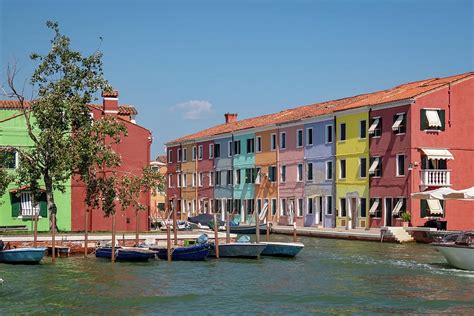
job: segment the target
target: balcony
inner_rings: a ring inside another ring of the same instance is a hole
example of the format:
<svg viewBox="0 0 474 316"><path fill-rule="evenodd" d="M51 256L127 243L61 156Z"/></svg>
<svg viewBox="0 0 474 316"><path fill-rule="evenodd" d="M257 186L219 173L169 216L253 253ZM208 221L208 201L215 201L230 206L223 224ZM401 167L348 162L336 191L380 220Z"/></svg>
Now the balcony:
<svg viewBox="0 0 474 316"><path fill-rule="evenodd" d="M426 170L421 170L421 186L425 187L434 186L451 186L450 177L450 170L444 169L424 169Z"/></svg>

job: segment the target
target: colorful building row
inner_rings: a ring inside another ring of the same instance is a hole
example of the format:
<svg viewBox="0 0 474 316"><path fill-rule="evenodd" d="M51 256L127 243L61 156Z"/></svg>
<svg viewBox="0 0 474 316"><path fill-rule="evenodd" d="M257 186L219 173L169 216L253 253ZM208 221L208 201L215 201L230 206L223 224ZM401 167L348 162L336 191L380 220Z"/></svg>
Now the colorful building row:
<svg viewBox="0 0 474 316"><path fill-rule="evenodd" d="M264 205L268 205L274 222L304 226L363 228L402 225L401 213L411 214L411 226L423 226L430 218L446 223L448 229L474 229L474 217L469 203L458 201L416 200L411 198L411 193L442 187L466 188L474 185L474 143L468 138L474 123L474 74L471 72L444 78L434 78L400 85L390 89L347 98L304 106L239 121L236 114L226 113L224 123L167 143L168 182L168 202L184 217L199 213L216 212L224 215L225 211L239 215L242 221L248 220L255 210L260 211Z"/></svg>
<svg viewBox="0 0 474 316"><path fill-rule="evenodd" d="M115 171L140 175L143 167L149 165L150 149L152 139L150 131L136 124L135 117L138 113L133 106L119 105L118 100L118 91L103 94L103 104L89 104L91 118L98 119L105 115L114 115L127 128L127 135L113 148L121 155L122 165ZM32 197L27 187L20 187L12 182L4 195L0 197L0 227L5 228L11 227L33 229L33 216L39 211L38 229L42 231L49 231L49 215L46 208L46 201L40 201L38 206L31 205ZM18 102L9 100L0 100L0 157L1 167L6 169L13 173L18 166L18 154L1 149L10 146L27 148L34 145L28 135L24 118L20 111L21 107ZM86 208L84 201L86 192L84 184L73 177L72 178L65 183L65 192L54 191L54 195L57 206L57 223L59 231L84 231ZM135 210L130 208L124 211L118 211L116 218L116 226L118 231L135 231L137 218ZM88 226L89 231L111 231L111 217L105 217L101 211L93 210L89 213ZM145 230L149 229L149 217L147 212L141 212L138 217L140 229ZM143 205L150 206L150 194L142 194L140 201Z"/></svg>

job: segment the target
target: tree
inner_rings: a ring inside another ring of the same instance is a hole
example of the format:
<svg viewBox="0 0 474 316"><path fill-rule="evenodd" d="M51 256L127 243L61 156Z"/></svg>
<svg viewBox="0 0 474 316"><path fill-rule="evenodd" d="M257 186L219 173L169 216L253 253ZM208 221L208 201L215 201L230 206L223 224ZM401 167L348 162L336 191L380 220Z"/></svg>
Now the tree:
<svg viewBox="0 0 474 316"><path fill-rule="evenodd" d="M33 194L38 194L40 181L44 181L47 204L50 216L50 230L58 230L55 221L57 209L53 193L55 189L64 192L64 183L76 172L80 169L82 161L92 160L90 156L96 153L84 146L84 141L77 141L77 136L84 134L86 138L93 128L92 121L88 104L93 100L97 92L104 90L109 91L110 87L104 77L102 67L102 53L98 50L89 56L84 56L70 47L70 39L61 33L57 22L48 21L46 25L55 33L51 43L51 49L45 56L34 52L29 58L39 63L29 82L37 94L33 100L27 101L22 92L17 89L15 83L15 78L17 74L16 67L9 66L7 72L8 78L9 96L17 99L24 117L28 134L35 146L28 149L17 148L20 159L18 171L19 182L28 185ZM113 124L99 124L106 127Z"/></svg>

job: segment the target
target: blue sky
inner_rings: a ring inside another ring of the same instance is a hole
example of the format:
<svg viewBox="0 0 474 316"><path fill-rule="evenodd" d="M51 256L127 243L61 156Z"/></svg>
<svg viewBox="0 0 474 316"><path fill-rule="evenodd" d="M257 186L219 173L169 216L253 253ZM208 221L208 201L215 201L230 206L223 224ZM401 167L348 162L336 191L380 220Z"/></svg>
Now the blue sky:
<svg viewBox="0 0 474 316"><path fill-rule="evenodd" d="M101 36L106 77L120 93L120 103L135 105L139 112L137 122L153 131L152 156L162 152L166 141L222 122L224 112L238 112L241 118L279 111L286 108L383 89L405 82L440 76L445 76L473 70L473 21L474 9L471 1L280 1L53 1L0 0L0 80L4 83L6 63L16 60L21 67L20 82L29 77L35 65L27 58L31 51L47 52L51 34L45 26L45 20L57 20L63 32L71 38L73 47L88 55L98 47Z"/></svg>

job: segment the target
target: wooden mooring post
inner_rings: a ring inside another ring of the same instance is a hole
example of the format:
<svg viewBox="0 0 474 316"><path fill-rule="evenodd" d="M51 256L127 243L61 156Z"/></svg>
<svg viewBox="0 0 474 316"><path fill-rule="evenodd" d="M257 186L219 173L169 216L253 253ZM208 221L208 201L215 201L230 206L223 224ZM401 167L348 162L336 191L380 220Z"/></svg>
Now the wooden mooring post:
<svg viewBox="0 0 474 316"><path fill-rule="evenodd" d="M38 214L36 214L34 218L34 238L33 247L36 248L37 248L38 229Z"/></svg>
<svg viewBox="0 0 474 316"><path fill-rule="evenodd" d="M293 241L296 242L297 242L297 235L296 222L294 222L293 225Z"/></svg>
<svg viewBox="0 0 474 316"><path fill-rule="evenodd" d="M87 258L88 252L88 216L88 210L86 210L84 214L84 257Z"/></svg>
<svg viewBox="0 0 474 316"><path fill-rule="evenodd" d="M112 246L111 253L111 262L114 263L115 261L115 250L116 232L116 217L115 212L112 216L112 235L111 248Z"/></svg>
<svg viewBox="0 0 474 316"><path fill-rule="evenodd" d="M214 236L215 252L216 258L219 258L219 243L218 228L217 215L218 214L214 213Z"/></svg>
<svg viewBox="0 0 474 316"><path fill-rule="evenodd" d="M230 224L229 220L230 220L229 212L227 210L226 212L226 243L230 243Z"/></svg>
<svg viewBox="0 0 474 316"><path fill-rule="evenodd" d="M259 243L260 241L260 228L259 215L258 211L253 212L255 213L255 217L256 233L256 242Z"/></svg>
<svg viewBox="0 0 474 316"><path fill-rule="evenodd" d="M167 232L167 258L168 262L171 262L172 260L171 243L171 231L169 223L166 224Z"/></svg>
<svg viewBox="0 0 474 316"><path fill-rule="evenodd" d="M51 212L52 228L51 232L52 238L52 263L55 264L56 258L55 240L56 224L56 219L55 212Z"/></svg>

